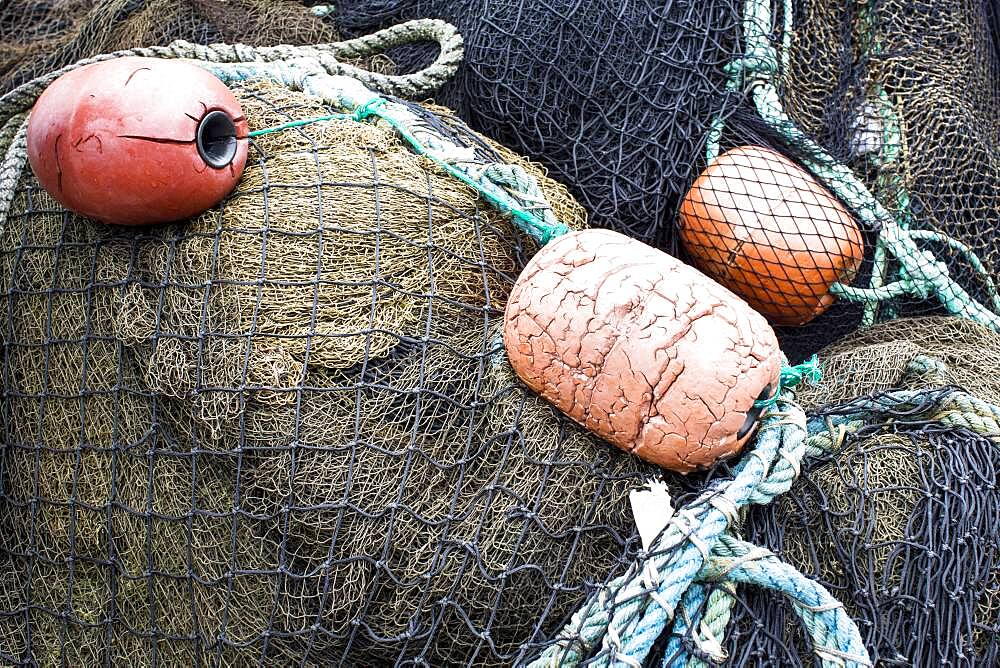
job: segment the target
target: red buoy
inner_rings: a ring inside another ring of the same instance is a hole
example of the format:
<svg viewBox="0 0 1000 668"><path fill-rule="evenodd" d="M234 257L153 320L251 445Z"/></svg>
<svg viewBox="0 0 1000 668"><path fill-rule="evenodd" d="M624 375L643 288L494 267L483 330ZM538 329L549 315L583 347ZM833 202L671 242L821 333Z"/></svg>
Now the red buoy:
<svg viewBox="0 0 1000 668"><path fill-rule="evenodd" d="M125 57L84 66L59 77L41 94L30 115L27 138L29 163L41 186L66 208L106 223L136 225L178 221L198 214L214 206L233 189L245 166L248 151L247 122L235 97L220 80L197 66L178 61L150 58Z"/></svg>

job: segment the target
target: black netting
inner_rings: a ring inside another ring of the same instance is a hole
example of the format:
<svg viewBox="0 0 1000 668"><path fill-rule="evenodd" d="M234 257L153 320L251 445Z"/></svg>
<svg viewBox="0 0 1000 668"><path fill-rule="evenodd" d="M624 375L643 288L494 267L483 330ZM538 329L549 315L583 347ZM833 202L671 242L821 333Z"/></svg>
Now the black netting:
<svg viewBox="0 0 1000 668"><path fill-rule="evenodd" d="M846 437L834 454L809 461L791 490L771 504L750 510L740 536L752 543L765 546L828 589L856 621L874 665L993 665L998 661L1000 536L996 526L1000 453L995 440L948 420L953 409L934 408L963 385L979 398L995 403L1000 397L1000 385L989 371L1000 359L1000 336L989 330L963 321L943 318L920 318L889 323L860 332L823 351L824 383L801 391L798 398L815 416L832 417L855 413L863 395L885 398L889 388L923 388L922 399L902 409L888 410L869 426ZM809 666L814 664L805 630L785 599L747 587L740 589L725 644L731 666Z"/></svg>
<svg viewBox="0 0 1000 668"><path fill-rule="evenodd" d="M997 565L1000 554L1000 535L994 514L999 503L997 481L1000 453L994 441L963 429L896 416L890 416L902 424L845 441L844 449L828 462L814 462L784 498L751 514L744 530L747 541L768 546L806 575L823 583L859 625L866 648L877 665L994 665L1000 660ZM789 604L751 590L744 590L727 640L732 665L812 666L803 631ZM850 409L850 405L826 407L823 415Z"/></svg>
<svg viewBox="0 0 1000 668"><path fill-rule="evenodd" d="M465 65L437 99L458 110L471 126L546 164L586 207L594 225L620 230L673 253L680 252L677 229L686 225L681 200L708 164L705 147L713 119L724 119L721 149L753 145L774 149L795 161L810 161L811 147L772 131L741 87L730 91L731 65L746 54L744 3L738 0L660 3L648 1L354 0L337 4L333 20L348 34L405 17L434 16L456 23L467 41ZM853 168L893 216L912 228L942 231L970 246L992 271L998 248L986 224L999 208L1000 70L993 3L986 0L951 2L897 0L849 4L791 1L791 33L784 30L784 4L774 2L770 44L779 48L775 83L786 111L802 130L839 161ZM725 170L714 179L724 196L725 229L686 248L688 258L762 309L777 325L798 324L797 302L827 302L830 277L870 284L876 226L861 222L865 261L856 267L853 250L844 249L858 234L828 229L828 215L782 206L784 197L768 195L766 186L786 177L785 166L773 174L759 162L756 173ZM863 308L841 301L806 327L780 327L779 334L787 354L796 361L858 327ZM966 259L939 241L921 240L921 247L934 251L964 288L983 301L991 295ZM897 312L934 312L936 301L899 298L896 305L872 320ZM408 48L392 55L404 70L426 60L427 52ZM766 185L757 202L743 201L747 182ZM801 272L814 261L824 270L803 280ZM743 256L730 264L724 260L738 243ZM809 202L813 194L800 188L792 200ZM772 248L781 246L792 252L774 257ZM794 217L791 229L780 215ZM719 263L705 256L725 254Z"/></svg>

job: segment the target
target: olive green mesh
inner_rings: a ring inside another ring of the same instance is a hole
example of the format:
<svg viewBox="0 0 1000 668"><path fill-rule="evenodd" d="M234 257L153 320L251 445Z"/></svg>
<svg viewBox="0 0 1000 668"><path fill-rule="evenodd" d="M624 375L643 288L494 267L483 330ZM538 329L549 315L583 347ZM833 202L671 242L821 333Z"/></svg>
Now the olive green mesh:
<svg viewBox="0 0 1000 668"><path fill-rule="evenodd" d="M632 530L626 495L647 468L558 419L553 409L516 383L499 344L500 309L525 258L533 252L513 226L468 188L405 147L390 128L350 121L329 121L257 137L238 188L218 207L187 223L151 228L111 228L66 213L25 172L0 239L0 310L4 315L4 439L0 520L6 538L0 552L0 656L47 665L335 662L377 664L415 655L434 665L449 663L501 664L525 643L540 642L584 596L583 587L622 562ZM331 112L313 98L262 82L235 89L253 129ZM536 175L560 219L579 228L583 210L529 162L495 146L498 159L517 162Z"/></svg>

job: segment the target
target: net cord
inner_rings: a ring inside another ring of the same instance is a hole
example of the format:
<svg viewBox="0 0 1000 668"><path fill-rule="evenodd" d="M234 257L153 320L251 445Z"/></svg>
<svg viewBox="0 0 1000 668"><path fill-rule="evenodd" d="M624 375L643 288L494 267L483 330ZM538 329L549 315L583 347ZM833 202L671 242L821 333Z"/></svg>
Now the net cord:
<svg viewBox="0 0 1000 668"><path fill-rule="evenodd" d="M1000 332L1000 316L977 300L951 277L948 268L930 252L919 247L916 241L924 239L896 220L849 168L837 161L801 131L785 112L774 79L778 72L779 61L786 62L791 25L792 0L782 0L784 23L782 56L769 41L774 19L770 0L747 0L744 6L743 26L746 54L725 67L730 76L726 90L735 91L745 85L761 117L788 141L802 147L806 166L829 187L870 229L879 231L880 262L885 263L884 253L892 254L899 264L899 279L882 286L880 277L871 287L858 287L835 283L831 286L831 293L846 300L870 304L905 295L923 299L936 298L951 314L972 320ZM723 123L721 119L714 119L708 135L707 156L710 162L718 155ZM977 260L969 262L979 275L994 307L1000 304L995 285L988 273L979 270L983 264ZM952 246L959 243L947 238L945 243Z"/></svg>

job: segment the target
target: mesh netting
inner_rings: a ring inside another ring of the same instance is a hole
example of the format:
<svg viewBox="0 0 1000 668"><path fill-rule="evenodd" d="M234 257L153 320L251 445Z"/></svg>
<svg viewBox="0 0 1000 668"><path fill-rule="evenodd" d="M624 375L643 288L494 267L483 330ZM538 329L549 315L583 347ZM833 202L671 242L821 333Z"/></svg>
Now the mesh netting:
<svg viewBox="0 0 1000 668"><path fill-rule="evenodd" d="M681 199L707 165L713 119L723 119L720 150L751 144L771 148L794 160L814 161L812 146L774 131L738 81L734 90L732 64L747 54L746 13L752 4L736 0L666 3L645 0L572 2L471 0L355 0L338 4L333 21L348 32L411 16L441 17L456 24L466 38L466 64L440 97L476 129L546 164L587 208L595 225L617 229L678 253L677 225ZM1000 209L1000 71L996 10L990 1L898 0L858 3L793 0L790 14L777 2L764 40L778 49L774 83L788 115L836 160L852 168L902 227L945 232L975 250L992 272L1000 250L988 224ZM863 221L860 237L829 226L829 207L816 208L816 194L788 183L788 165L773 167L763 160L754 171L730 168L694 194L697 203L734 213L720 229L693 218L707 233L688 244L687 253L698 265L752 301L777 324L797 324L789 314L803 297L815 306L833 281L854 279L861 284L890 282L894 266L876 248L876 225ZM863 317L875 322L905 307L909 313L931 312L935 303L901 297L881 311L841 302L806 328L781 328L782 345L794 361L855 329ZM954 247L922 235L917 242L946 263L952 276L973 296L984 301L990 294L965 256ZM427 52L410 48L392 54L401 68L412 67L428 58ZM855 264L857 242L864 241L865 263ZM800 266L818 263L816 275L802 277ZM799 232L789 235L785 217L793 218ZM790 247L790 254L775 256L771 247ZM774 218L755 228L758 213ZM752 269L753 290L742 290Z"/></svg>
<svg viewBox="0 0 1000 668"><path fill-rule="evenodd" d="M389 662L402 656L440 663L498 663L535 637L542 639L580 599L583 586L622 561L631 523L625 499L644 469L638 462L565 425L549 406L516 384L499 342L502 306L526 253L519 233L471 190L404 147L390 129L332 120L257 138L238 189L219 207L184 225L129 230L87 222L61 210L26 172L0 240L4 359L0 653L6 660L52 664L330 661ZM273 85L257 84L236 89L253 129L331 112L314 99ZM561 220L579 226L583 213L561 186L542 178L543 188ZM501 158L538 169L502 150Z"/></svg>
<svg viewBox="0 0 1000 668"><path fill-rule="evenodd" d="M176 39L184 39L203 44L219 42L248 44L258 46L278 44L309 44L333 42L338 38L336 30L291 0L75 0L60 2L41 0L20 0L0 6L0 94L41 75L90 56L138 46L165 45ZM381 65L388 66L383 57Z"/></svg>
<svg viewBox="0 0 1000 668"><path fill-rule="evenodd" d="M1000 561L1000 531L996 523L1000 453L995 442L947 420L946 412L918 417L919 405L904 412L887 412L882 423L847 438L838 452L827 461L812 462L792 489L774 503L751 512L743 529L746 540L769 547L808 576L824 584L858 623L875 665L994 665L1000 658L1000 587L997 565ZM948 387L961 383L983 400L997 402L1000 386L994 372L1000 359L1000 336L984 327L945 318L919 318L880 325L823 350L825 382L799 393L801 401L818 415L834 416L852 411L855 396L898 388L944 388L926 401L948 395ZM727 641L731 665L810 665L808 644L791 608L774 597L743 589Z"/></svg>
<svg viewBox="0 0 1000 668"><path fill-rule="evenodd" d="M501 313L515 277L536 246L472 191L408 149L384 124L326 121L257 137L239 187L222 205L183 225L126 229L97 225L61 210L24 169L0 237L0 308L3 314L0 494L0 662L48 665L352 664L502 665L535 656L589 592L633 563L638 552L628 492L659 472L587 435L521 386L502 353ZM456 19L469 38L469 66L445 96L479 127L537 158L570 184L597 221L674 250L679 200L703 168L712 118L724 116L722 151L750 143L776 149L773 167L701 192L754 197L735 188L756 182L762 200L807 150L786 144L728 84L721 70L738 51L741 6L733 2L676 3L650 11L645 3L530 3L515 21L510 4L354 1L336 16L348 30L407 11ZM740 532L823 583L859 622L866 646L880 663L992 665L998 658L996 444L955 421L954 410L888 409L822 461L811 461L790 493L747 515ZM875 14L797 2L789 66L782 69L784 100L796 119L839 159L854 166L885 204L913 226L948 231L994 262L983 212L995 207L997 22L988 5L877 5ZM198 41L330 41L329 28L287 3L35 3L0 9L5 40L4 87L90 53L181 37ZM998 335L974 323L935 318L906 320L861 331L823 352L825 383L799 392L799 401L822 417L851 413L857 397L894 388L961 385L985 401L1000 402ZM731 665L809 665L809 645L788 606L742 587L725 642ZM332 112L316 100L270 83L234 87L254 130ZM584 210L536 165L469 133L437 106L441 130L536 175L559 220L579 229ZM784 331L793 356L855 327L863 309L838 305L809 329ZM677 506L731 469L726 463L704 475L668 480ZM803 240L852 240L833 231L837 203L829 203ZM884 144L889 108L902 133L891 165ZM872 276L874 229L863 228L865 259L856 274ZM288 22L245 20L273 6L288 9ZM21 38L22 28L55 41L35 51ZM891 105L869 105L869 83L877 81ZM403 65L427 54L415 47L394 54ZM688 652L704 659L703 645L689 638ZM925 395L931 408L952 390ZM797 186L801 206L817 205Z"/></svg>

